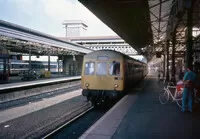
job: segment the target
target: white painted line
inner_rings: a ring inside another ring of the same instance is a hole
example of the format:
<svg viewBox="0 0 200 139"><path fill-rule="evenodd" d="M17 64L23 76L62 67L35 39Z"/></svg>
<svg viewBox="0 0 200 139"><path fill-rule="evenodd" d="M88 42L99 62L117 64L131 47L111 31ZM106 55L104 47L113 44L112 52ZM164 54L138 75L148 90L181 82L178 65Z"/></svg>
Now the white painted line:
<svg viewBox="0 0 200 139"><path fill-rule="evenodd" d="M6 125L3 127L7 128L11 125Z"/></svg>
<svg viewBox="0 0 200 139"><path fill-rule="evenodd" d="M126 114L132 105L135 101L137 97L136 95L127 95L123 98L114 106L102 117L93 125L78 139L85 139L90 138L95 136L96 138L97 136L100 138L103 136L110 137L113 135L116 130L123 119L123 118Z"/></svg>

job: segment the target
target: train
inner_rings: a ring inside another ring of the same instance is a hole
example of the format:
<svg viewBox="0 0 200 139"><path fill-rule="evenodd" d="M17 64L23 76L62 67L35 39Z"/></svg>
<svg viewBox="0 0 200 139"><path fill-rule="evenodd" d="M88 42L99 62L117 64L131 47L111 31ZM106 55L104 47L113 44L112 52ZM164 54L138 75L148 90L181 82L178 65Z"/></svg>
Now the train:
<svg viewBox="0 0 200 139"><path fill-rule="evenodd" d="M84 55L83 62L81 78L82 95L86 97L87 97L88 101L91 101L93 105L96 105L101 103L102 102L110 101L121 96L125 95L132 86L137 83L145 77L148 73L148 68L147 64L132 58L126 55L116 51L110 50L98 50Z"/></svg>
<svg viewBox="0 0 200 139"><path fill-rule="evenodd" d="M11 76L14 75L18 75L23 72L29 70L29 61L23 60L10 60L10 69L9 71ZM35 72L48 71L48 62L46 61L31 61L31 69L37 71ZM62 72L62 62L59 62L59 65L58 62L50 62L50 72L54 74L55 73Z"/></svg>

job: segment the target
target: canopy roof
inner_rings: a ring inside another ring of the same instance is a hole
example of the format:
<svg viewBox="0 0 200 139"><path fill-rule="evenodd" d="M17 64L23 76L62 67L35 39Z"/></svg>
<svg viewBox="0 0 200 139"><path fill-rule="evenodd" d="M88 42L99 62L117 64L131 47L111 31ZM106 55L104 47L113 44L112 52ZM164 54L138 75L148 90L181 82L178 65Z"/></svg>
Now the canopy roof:
<svg viewBox="0 0 200 139"><path fill-rule="evenodd" d="M176 37L177 50L184 50L185 46L185 31L187 27L186 9L191 5L187 2L191 0L108 0L78 0L114 31L123 39L139 52L143 52L143 54L147 55L152 57L153 52L158 51L163 51L164 46L166 39L171 39L174 32ZM200 7L200 0L193 0L194 4L193 5L193 24L199 31ZM182 43L182 46L178 45Z"/></svg>
<svg viewBox="0 0 200 139"><path fill-rule="evenodd" d="M82 3L92 12L106 24L122 38L134 48L139 51L141 50L138 48L143 48L148 45L152 43L153 37L151 29L149 10L148 1L146 0L91 0L78 0Z"/></svg>

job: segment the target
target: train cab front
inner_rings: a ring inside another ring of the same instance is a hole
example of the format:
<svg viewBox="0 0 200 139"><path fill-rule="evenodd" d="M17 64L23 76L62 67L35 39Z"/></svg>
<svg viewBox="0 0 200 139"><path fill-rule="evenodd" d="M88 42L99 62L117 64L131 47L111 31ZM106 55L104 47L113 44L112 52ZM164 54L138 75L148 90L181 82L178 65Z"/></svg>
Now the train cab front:
<svg viewBox="0 0 200 139"><path fill-rule="evenodd" d="M112 76L106 75L102 76L98 75L95 75L91 76L86 76L82 77L82 95L86 97L87 97L88 101L90 101L93 103L100 102L108 100L113 100L123 95L123 91L124 87L123 82L123 78L119 76Z"/></svg>

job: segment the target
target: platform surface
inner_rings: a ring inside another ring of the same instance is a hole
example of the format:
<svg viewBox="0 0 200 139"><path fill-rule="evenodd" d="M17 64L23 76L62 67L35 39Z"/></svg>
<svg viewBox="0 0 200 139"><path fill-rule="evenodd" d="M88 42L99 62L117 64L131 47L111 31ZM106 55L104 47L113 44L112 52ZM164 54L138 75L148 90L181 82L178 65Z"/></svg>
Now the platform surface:
<svg viewBox="0 0 200 139"><path fill-rule="evenodd" d="M199 139L200 137L199 130L200 132L200 111L197 106L193 113L182 113L181 110L175 102L170 101L164 105L160 104L158 97L158 93L162 87L162 83L158 81L156 75L148 75L142 82L135 86L132 92L120 100L120 102L115 106L98 121L80 137L81 139L85 138L86 139L122 139L179 139L177 138L186 139Z"/></svg>

